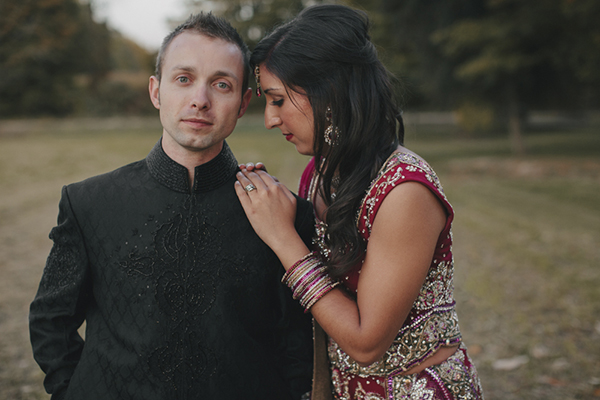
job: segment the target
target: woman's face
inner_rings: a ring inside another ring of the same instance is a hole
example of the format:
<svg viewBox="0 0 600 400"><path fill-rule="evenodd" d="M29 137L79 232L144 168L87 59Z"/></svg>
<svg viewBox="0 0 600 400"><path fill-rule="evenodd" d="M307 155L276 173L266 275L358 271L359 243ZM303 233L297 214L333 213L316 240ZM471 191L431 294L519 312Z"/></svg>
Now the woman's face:
<svg viewBox="0 0 600 400"><path fill-rule="evenodd" d="M279 128L286 139L295 145L296 149L300 154L307 155L313 155L314 128L314 121L312 107L306 95L297 93L292 90L287 88L283 83L264 66L260 64L260 83L263 93L265 94L267 103L265 107L265 127L268 129Z"/></svg>

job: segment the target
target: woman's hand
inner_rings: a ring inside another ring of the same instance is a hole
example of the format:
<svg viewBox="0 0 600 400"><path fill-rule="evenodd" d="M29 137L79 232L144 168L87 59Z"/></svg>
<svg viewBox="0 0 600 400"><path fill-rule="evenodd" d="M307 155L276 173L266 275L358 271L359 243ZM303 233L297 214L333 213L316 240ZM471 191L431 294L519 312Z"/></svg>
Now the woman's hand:
<svg viewBox="0 0 600 400"><path fill-rule="evenodd" d="M267 172L267 169L265 165L261 162L260 162L255 163L257 164L253 163L240 164L239 167L242 171L256 172L257 170L261 170Z"/></svg>
<svg viewBox="0 0 600 400"><path fill-rule="evenodd" d="M235 184L235 190L247 216L255 231L264 242L276 253L285 249L286 244L298 237L294 224L296 212L296 197L282 184L263 170L256 167L251 171L244 167L237 175L238 180Z"/></svg>

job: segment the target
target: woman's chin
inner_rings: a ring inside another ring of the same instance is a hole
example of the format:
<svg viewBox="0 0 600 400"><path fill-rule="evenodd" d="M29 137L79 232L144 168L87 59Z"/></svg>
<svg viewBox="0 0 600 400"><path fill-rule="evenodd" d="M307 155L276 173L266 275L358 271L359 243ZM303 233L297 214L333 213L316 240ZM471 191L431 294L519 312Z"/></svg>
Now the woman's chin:
<svg viewBox="0 0 600 400"><path fill-rule="evenodd" d="M314 154L312 148L310 149L303 148L302 146L296 145L296 149L299 154L307 156L313 156Z"/></svg>

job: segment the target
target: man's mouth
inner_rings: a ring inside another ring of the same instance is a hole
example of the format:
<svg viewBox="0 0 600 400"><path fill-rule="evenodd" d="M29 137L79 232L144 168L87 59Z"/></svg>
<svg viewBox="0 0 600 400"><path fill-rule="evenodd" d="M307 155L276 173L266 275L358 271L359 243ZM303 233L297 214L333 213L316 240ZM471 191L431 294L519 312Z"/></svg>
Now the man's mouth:
<svg viewBox="0 0 600 400"><path fill-rule="evenodd" d="M212 122L209 121L205 119L199 118L186 118L182 121L188 125L198 129L204 127L212 125Z"/></svg>

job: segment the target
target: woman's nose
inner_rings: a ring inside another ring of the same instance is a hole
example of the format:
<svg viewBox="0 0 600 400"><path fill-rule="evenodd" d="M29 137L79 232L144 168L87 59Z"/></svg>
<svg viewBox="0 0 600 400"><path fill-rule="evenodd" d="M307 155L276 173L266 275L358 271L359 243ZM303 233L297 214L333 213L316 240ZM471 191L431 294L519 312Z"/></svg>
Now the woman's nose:
<svg viewBox="0 0 600 400"><path fill-rule="evenodd" d="M265 121L264 121L266 129L272 129L281 125L281 119L278 114L272 110L270 110L266 109L264 117Z"/></svg>

